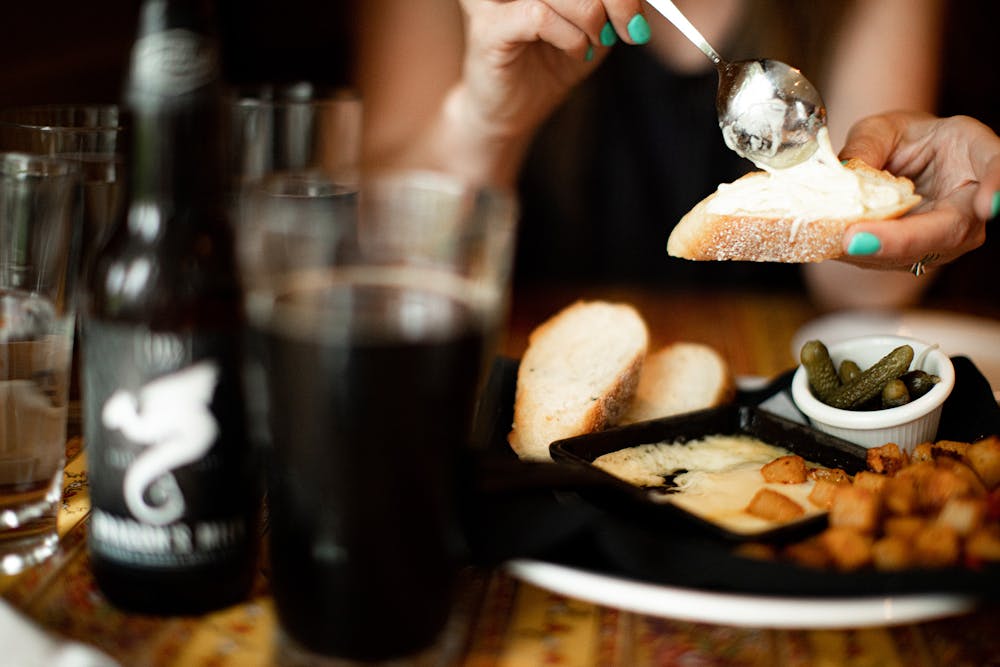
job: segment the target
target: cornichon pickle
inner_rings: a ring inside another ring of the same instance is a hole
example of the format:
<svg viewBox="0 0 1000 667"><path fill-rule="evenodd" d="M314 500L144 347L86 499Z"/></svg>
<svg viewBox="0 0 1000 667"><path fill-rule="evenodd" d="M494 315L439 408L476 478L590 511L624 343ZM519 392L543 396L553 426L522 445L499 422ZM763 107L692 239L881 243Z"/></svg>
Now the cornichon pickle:
<svg viewBox="0 0 1000 667"><path fill-rule="evenodd" d="M800 360L806 371L809 384L816 396L822 401L826 402L828 397L842 386L826 346L820 340L810 340L805 343L800 352Z"/></svg>
<svg viewBox="0 0 1000 667"><path fill-rule="evenodd" d="M854 409L874 397L879 395L885 385L889 380L896 379L907 370L913 358L913 349L908 345L903 345L896 348L862 373L853 383L841 387L832 393L829 398L824 400L827 404L840 409Z"/></svg>
<svg viewBox="0 0 1000 667"><path fill-rule="evenodd" d="M885 384L881 392L881 403L884 408L889 408L901 406L909 402L911 398L908 388L902 379L897 378L889 381Z"/></svg>
<svg viewBox="0 0 1000 667"><path fill-rule="evenodd" d="M940 377L921 370L913 370L903 374L900 378L905 384L910 395L911 400L918 398L926 393L936 384L940 381Z"/></svg>
<svg viewBox="0 0 1000 667"><path fill-rule="evenodd" d="M852 360L843 360L840 365L838 374L842 384L849 384L855 380L862 372L857 363Z"/></svg>

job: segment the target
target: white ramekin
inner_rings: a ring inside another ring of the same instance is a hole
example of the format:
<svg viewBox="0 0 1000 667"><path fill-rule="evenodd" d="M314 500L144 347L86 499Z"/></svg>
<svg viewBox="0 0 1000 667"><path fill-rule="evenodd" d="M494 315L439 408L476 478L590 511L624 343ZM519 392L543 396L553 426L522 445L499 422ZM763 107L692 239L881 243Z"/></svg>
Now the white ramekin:
<svg viewBox="0 0 1000 667"><path fill-rule="evenodd" d="M908 344L914 349L914 360L909 369L918 369L938 376L942 379L925 395L899 407L877 410L861 411L838 409L823 403L814 396L809 386L805 369L800 365L793 378L791 392L795 404L816 429L866 447L877 447L892 442L910 452L918 444L935 439L943 405L953 389L955 381L954 368L948 356L935 346L926 342L906 337L890 335L870 335L845 340L828 346L831 358L837 368L844 359L854 360L863 371L900 345Z"/></svg>

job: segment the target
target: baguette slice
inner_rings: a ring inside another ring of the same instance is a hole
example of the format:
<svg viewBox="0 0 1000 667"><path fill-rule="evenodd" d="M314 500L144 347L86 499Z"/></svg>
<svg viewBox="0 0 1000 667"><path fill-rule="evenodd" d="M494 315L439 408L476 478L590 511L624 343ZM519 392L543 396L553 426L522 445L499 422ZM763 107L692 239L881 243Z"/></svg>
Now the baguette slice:
<svg viewBox="0 0 1000 667"><path fill-rule="evenodd" d="M550 461L549 444L557 440L600 430L616 423L628 407L634 395L648 346L648 332L645 322L632 306L598 301L578 301L551 317L532 332L519 367L516 386L513 427L507 441L522 460Z"/></svg>
<svg viewBox="0 0 1000 667"><path fill-rule="evenodd" d="M897 188L900 194L899 204L864 210L862 214L847 218L813 218L808 210L777 210L770 214L741 214L725 215L709 213L707 209L717 193L706 197L684 216L673 230L668 240L667 249L671 256L694 260L731 260L796 263L820 261L843 256L842 237L848 225L864 220L879 220L897 218L913 208L922 198L914 192L914 184L907 178L894 176L888 172L872 168L861 160L852 159L845 166L873 185L880 184ZM755 180L763 182L772 177L765 172L751 172L739 180Z"/></svg>
<svg viewBox="0 0 1000 667"><path fill-rule="evenodd" d="M638 387L630 407L619 423L624 424L664 417L722 405L732 400L735 394L735 384L729 365L715 349L707 345L690 342L678 342L666 346L647 356L643 364Z"/></svg>

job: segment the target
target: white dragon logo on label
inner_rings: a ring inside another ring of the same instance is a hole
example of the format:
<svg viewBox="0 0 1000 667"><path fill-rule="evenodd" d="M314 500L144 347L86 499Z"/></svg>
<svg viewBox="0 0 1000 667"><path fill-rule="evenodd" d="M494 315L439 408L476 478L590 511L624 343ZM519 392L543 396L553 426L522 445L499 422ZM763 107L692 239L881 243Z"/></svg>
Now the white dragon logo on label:
<svg viewBox="0 0 1000 667"><path fill-rule="evenodd" d="M179 519L185 511L185 500L172 471L200 459L209 451L218 433L218 425L209 408L220 373L215 363L206 361L149 382L140 389L137 396L124 390L116 391L103 406L102 421L108 430L119 430L130 440L145 447L126 469L123 486L125 503L136 519L154 525L164 525Z"/></svg>

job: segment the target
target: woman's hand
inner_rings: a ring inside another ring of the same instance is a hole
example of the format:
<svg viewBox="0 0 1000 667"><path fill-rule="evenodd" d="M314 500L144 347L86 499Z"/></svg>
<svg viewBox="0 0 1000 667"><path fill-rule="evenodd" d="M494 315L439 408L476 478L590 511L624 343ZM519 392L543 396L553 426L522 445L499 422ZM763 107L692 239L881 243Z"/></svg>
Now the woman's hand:
<svg viewBox="0 0 1000 667"><path fill-rule="evenodd" d="M618 39L635 45L649 40L649 28L641 13L640 0L461 0L466 19L466 51L462 80L451 95L460 118L475 132L492 141L508 141L529 138L553 109L564 99L572 87L588 74Z"/></svg>
<svg viewBox="0 0 1000 667"><path fill-rule="evenodd" d="M845 237L845 261L864 267L909 270L919 273L932 265L947 262L984 244L987 220L995 218L1000 208L1000 137L984 124L965 116L942 118L919 112L891 112L864 119L853 125L841 154L842 158L860 158L871 165L911 179L923 200L911 213L897 220L859 223L851 226Z"/></svg>

